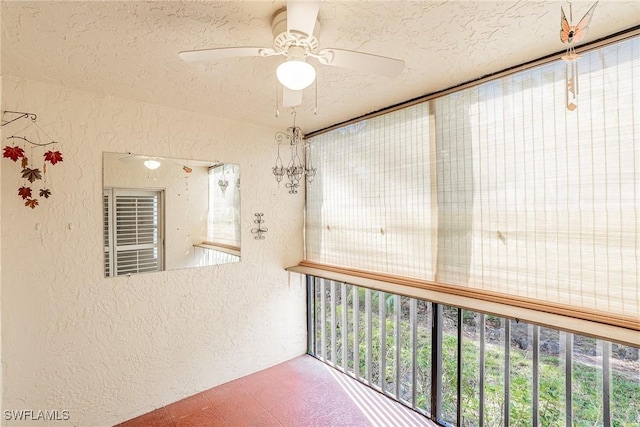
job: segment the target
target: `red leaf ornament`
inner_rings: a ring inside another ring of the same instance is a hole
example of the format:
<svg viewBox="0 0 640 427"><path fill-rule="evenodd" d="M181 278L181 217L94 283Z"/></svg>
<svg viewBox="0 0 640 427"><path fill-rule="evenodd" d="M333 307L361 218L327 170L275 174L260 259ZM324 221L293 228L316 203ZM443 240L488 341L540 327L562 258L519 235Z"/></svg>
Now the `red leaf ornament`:
<svg viewBox="0 0 640 427"><path fill-rule="evenodd" d="M50 162L53 165L64 160L63 159L62 155L60 151L47 151L44 155L45 160Z"/></svg>
<svg viewBox="0 0 640 427"><path fill-rule="evenodd" d="M16 162L19 158L24 157L24 151L21 147L17 147L5 146L3 152L3 157L8 158Z"/></svg>
<svg viewBox="0 0 640 427"><path fill-rule="evenodd" d="M25 202L25 206L30 207L33 209L37 206L39 205L37 199L27 199Z"/></svg>
<svg viewBox="0 0 640 427"><path fill-rule="evenodd" d="M22 170L22 177L28 180L33 183L35 180L39 180L42 179L42 175L39 169L34 169L26 168Z"/></svg>
<svg viewBox="0 0 640 427"><path fill-rule="evenodd" d="M20 187L18 191L18 195L22 197L22 199L26 199L31 197L32 193L32 191L30 187L28 187L22 186L24 187Z"/></svg>
<svg viewBox="0 0 640 427"><path fill-rule="evenodd" d="M47 189L41 189L39 192L40 197L43 197L47 199L51 196L51 190Z"/></svg>

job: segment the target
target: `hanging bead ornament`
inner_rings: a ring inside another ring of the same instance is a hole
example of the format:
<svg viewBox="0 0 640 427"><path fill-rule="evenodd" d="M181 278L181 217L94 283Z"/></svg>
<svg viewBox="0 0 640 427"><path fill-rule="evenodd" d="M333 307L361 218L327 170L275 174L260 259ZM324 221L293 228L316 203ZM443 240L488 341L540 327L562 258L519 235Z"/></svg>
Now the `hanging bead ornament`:
<svg viewBox="0 0 640 427"><path fill-rule="evenodd" d="M579 74L578 71L578 59L582 56L575 52L575 44L583 40L597 4L596 1L576 25L572 25L573 20L571 3L569 3L569 21L566 16L561 6L561 23L560 38L563 43L567 44L567 48L565 54L560 58L566 62L565 75L565 102L566 108L570 111L577 109L577 98L579 90L578 81Z"/></svg>
<svg viewBox="0 0 640 427"><path fill-rule="evenodd" d="M48 199L52 194L51 190L49 189L50 185L49 175L47 172L46 160L44 160L42 168L43 170L44 181L43 179L43 188L39 192L39 196ZM61 154L59 160L57 155L50 155L49 158L55 159L53 164L57 163L57 161L62 161ZM45 155L45 159L46 159L46 154ZM56 153L60 154L59 152Z"/></svg>

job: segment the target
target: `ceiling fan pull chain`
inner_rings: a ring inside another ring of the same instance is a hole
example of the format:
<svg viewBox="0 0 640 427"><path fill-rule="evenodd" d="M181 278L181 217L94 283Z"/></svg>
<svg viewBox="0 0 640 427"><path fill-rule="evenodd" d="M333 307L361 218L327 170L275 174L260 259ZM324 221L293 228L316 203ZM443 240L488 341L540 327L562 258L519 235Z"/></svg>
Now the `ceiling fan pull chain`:
<svg viewBox="0 0 640 427"><path fill-rule="evenodd" d="M317 84L318 79L316 79L315 82L314 86L315 92L315 103L314 112L314 116L316 116L318 115L317 111L318 103L318 82Z"/></svg>
<svg viewBox="0 0 640 427"><path fill-rule="evenodd" d="M275 89L275 117L278 118L279 118L279 101L278 84L276 80Z"/></svg>

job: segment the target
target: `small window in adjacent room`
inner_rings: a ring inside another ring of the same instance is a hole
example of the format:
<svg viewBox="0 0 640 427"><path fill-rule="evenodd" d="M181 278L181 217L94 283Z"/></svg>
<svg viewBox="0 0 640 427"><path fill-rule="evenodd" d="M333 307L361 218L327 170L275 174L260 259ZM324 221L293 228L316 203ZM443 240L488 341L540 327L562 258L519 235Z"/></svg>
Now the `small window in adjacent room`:
<svg viewBox="0 0 640 427"><path fill-rule="evenodd" d="M208 222L207 243L224 252L235 255L239 255L240 247L240 183L239 164L222 164L209 168L209 215Z"/></svg>
<svg viewBox="0 0 640 427"><path fill-rule="evenodd" d="M104 190L104 245L105 277L163 270L162 191L130 190L109 188Z"/></svg>

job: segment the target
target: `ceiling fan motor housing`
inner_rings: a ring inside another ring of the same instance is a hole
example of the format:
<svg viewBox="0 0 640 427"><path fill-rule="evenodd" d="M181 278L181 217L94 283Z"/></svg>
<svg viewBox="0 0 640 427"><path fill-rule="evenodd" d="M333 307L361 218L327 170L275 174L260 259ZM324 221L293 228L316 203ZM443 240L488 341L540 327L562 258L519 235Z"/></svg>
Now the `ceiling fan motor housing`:
<svg viewBox="0 0 640 427"><path fill-rule="evenodd" d="M306 51L314 51L318 46L318 39L320 32L320 24L317 19L315 24L313 34L306 34L300 31L294 30L290 32L287 29L287 9L282 9L274 15L272 23L272 32L274 39L274 47L276 51L282 51L286 52L290 46L300 46L304 47Z"/></svg>

